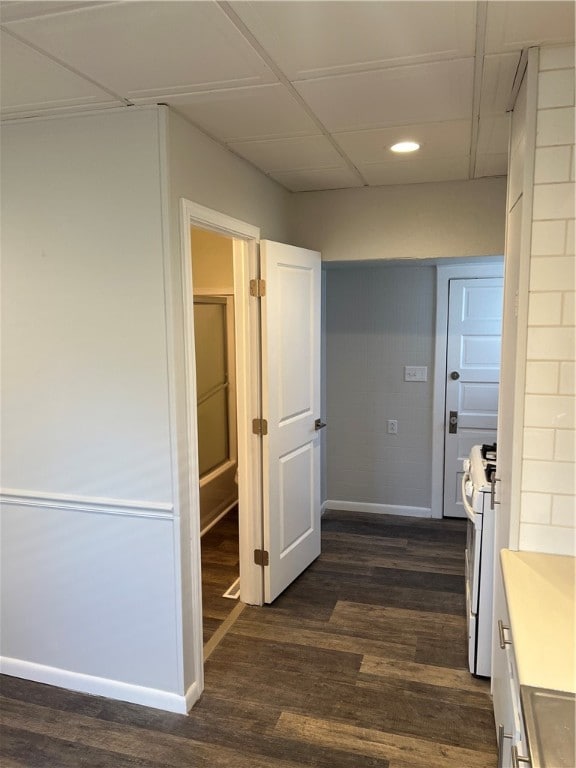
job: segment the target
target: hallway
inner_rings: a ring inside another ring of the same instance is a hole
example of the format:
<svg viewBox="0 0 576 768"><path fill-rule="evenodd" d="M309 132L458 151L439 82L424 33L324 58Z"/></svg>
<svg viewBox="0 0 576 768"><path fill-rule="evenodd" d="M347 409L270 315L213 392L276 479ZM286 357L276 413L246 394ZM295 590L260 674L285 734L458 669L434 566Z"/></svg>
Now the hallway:
<svg viewBox="0 0 576 768"><path fill-rule="evenodd" d="M464 522L327 512L323 519L323 554L273 605L263 608L246 607L206 663L206 687L202 698L188 717L78 694L8 677L2 678L1 700L3 731L0 751L3 767L85 768L224 768L294 768L301 766L340 768L491 768L496 765L495 733L488 682L474 679L467 673L464 607Z"/></svg>

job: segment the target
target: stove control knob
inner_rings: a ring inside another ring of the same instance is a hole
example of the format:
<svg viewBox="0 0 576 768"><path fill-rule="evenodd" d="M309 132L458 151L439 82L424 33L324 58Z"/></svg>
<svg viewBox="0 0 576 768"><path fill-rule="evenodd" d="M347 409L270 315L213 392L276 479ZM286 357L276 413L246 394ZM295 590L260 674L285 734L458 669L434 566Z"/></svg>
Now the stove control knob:
<svg viewBox="0 0 576 768"><path fill-rule="evenodd" d="M456 371L452 371L450 374L450 378L453 380L457 380L460 378L460 374Z"/></svg>

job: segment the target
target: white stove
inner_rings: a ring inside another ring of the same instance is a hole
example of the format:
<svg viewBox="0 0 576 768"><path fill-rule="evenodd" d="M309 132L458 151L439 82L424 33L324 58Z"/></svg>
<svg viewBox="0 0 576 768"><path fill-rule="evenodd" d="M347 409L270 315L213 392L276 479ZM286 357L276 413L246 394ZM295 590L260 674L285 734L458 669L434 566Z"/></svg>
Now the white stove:
<svg viewBox="0 0 576 768"><path fill-rule="evenodd" d="M469 670L476 676L490 677L491 669L492 618L494 543L494 496L496 461L496 445L490 446L473 446L469 459L464 461L464 473L462 479L462 498L468 520L465 565Z"/></svg>

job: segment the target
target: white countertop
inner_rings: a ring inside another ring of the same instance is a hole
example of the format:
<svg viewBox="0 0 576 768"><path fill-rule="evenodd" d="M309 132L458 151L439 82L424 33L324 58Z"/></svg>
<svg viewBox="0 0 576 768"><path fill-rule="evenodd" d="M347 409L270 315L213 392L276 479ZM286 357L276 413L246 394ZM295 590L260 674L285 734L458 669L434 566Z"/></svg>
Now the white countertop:
<svg viewBox="0 0 576 768"><path fill-rule="evenodd" d="M512 632L514 652L520 684L563 691L576 692L575 601L576 557L502 550L501 559L505 590Z"/></svg>

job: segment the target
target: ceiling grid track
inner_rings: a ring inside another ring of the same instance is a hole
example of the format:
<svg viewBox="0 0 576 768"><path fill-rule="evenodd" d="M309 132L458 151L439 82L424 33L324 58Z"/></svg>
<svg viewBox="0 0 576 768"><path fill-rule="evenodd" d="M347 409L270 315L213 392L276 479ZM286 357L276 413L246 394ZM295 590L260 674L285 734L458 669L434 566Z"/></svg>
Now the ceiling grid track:
<svg viewBox="0 0 576 768"><path fill-rule="evenodd" d="M475 179L479 129L480 109L484 62L486 28L487 14L487 0L479 0L476 5L476 28L475 53L473 83L473 93L472 114L470 147L469 170L469 180Z"/></svg>
<svg viewBox="0 0 576 768"><path fill-rule="evenodd" d="M281 83L314 123L321 133L328 141L344 162L349 170L353 172L361 182L363 186L369 186L358 168L345 153L332 135L326 128L299 93L294 87L292 83L267 52L226 0L217 0L217 4L271 70Z"/></svg>
<svg viewBox="0 0 576 768"><path fill-rule="evenodd" d="M35 45L23 37L2 25L0 25L0 29L5 33L23 45L51 61L62 68L96 87L110 96L115 100L120 102L127 106L133 106L133 102L117 93L80 70L78 70L45 50Z"/></svg>

